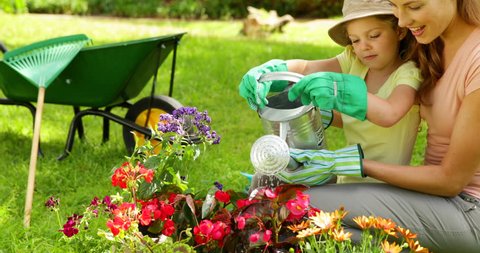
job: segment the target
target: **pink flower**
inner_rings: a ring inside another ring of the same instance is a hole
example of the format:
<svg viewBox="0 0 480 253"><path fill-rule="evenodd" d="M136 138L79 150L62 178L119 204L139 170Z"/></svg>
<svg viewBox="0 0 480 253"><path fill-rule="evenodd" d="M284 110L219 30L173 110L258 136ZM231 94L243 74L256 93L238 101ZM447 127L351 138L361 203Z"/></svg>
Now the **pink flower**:
<svg viewBox="0 0 480 253"><path fill-rule="evenodd" d="M279 194L275 191L272 191L272 189L268 188L265 191L265 196L269 198L270 199L275 199L278 195Z"/></svg>
<svg viewBox="0 0 480 253"><path fill-rule="evenodd" d="M246 222L245 217L241 216L238 216L236 219L238 229L243 230L245 227Z"/></svg>
<svg viewBox="0 0 480 253"><path fill-rule="evenodd" d="M271 238L272 232L272 231L267 229L264 234L263 238L264 242L269 242Z"/></svg>
<svg viewBox="0 0 480 253"><path fill-rule="evenodd" d="M257 243L259 241L260 237L260 235L258 231L257 233L255 233L251 235L250 235L249 239L251 243Z"/></svg>
<svg viewBox="0 0 480 253"><path fill-rule="evenodd" d="M228 226L224 223L220 221L218 221L214 223L213 228L211 233L212 235L212 239L216 240L217 241L222 241L225 236L230 233L230 227Z"/></svg>

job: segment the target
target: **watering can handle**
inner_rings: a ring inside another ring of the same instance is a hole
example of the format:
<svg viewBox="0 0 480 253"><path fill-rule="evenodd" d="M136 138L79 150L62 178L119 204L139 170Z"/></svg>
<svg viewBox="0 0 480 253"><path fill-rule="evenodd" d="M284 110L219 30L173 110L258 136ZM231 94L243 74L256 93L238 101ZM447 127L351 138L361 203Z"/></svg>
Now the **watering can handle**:
<svg viewBox="0 0 480 253"><path fill-rule="evenodd" d="M298 73L292 72L270 72L264 74L259 78L259 82L272 81L287 81L291 82L296 83L301 80L304 76Z"/></svg>

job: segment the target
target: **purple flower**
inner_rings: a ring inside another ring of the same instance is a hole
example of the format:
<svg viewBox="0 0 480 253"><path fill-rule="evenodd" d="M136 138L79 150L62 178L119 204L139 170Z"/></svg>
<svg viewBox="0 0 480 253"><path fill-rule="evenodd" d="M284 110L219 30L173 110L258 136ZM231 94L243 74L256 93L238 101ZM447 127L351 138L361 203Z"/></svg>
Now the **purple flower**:
<svg viewBox="0 0 480 253"><path fill-rule="evenodd" d="M96 195L91 202L90 205L91 206L98 206L100 203L99 199Z"/></svg>
<svg viewBox="0 0 480 253"><path fill-rule="evenodd" d="M52 196L45 202L45 206L51 210L53 210L59 205L60 201L60 199L58 199L53 196Z"/></svg>
<svg viewBox="0 0 480 253"><path fill-rule="evenodd" d="M73 215L67 218L67 222L63 225L63 229L58 231L63 233L65 236L70 237L71 237L78 233L79 231L77 227L80 223L80 220L84 217L81 215L73 214Z"/></svg>
<svg viewBox="0 0 480 253"><path fill-rule="evenodd" d="M108 209L107 211L109 210L113 210L117 208L117 206L111 202L111 200L110 195L109 197L108 195L104 197L102 201L103 202L101 203L106 205Z"/></svg>
<svg viewBox="0 0 480 253"><path fill-rule="evenodd" d="M214 184L217 189L221 191L223 189L223 185L220 183L216 181L215 180Z"/></svg>
<svg viewBox="0 0 480 253"><path fill-rule="evenodd" d="M212 119L208 115L208 111L200 112L194 107L182 107L173 111L172 114L161 114L157 130L163 133L173 132L190 142L198 143L202 141L206 141L215 144L219 144L220 138L215 131L211 130L210 124Z"/></svg>

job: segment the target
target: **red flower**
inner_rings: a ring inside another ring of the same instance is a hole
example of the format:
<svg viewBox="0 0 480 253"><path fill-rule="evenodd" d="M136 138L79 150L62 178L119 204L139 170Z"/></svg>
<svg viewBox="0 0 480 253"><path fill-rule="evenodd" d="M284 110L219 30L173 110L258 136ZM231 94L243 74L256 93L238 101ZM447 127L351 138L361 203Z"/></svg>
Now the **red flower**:
<svg viewBox="0 0 480 253"><path fill-rule="evenodd" d="M147 169L141 164L139 163L138 165L139 169L140 177L143 176L146 182L151 183L153 179L154 175L154 174L153 170Z"/></svg>
<svg viewBox="0 0 480 253"><path fill-rule="evenodd" d="M175 231L175 224L172 220L168 219L164 222L163 227L162 234L166 236L171 236Z"/></svg>
<svg viewBox="0 0 480 253"><path fill-rule="evenodd" d="M219 190L215 192L215 198L219 201L224 203L228 203L230 200L230 195L226 192Z"/></svg>
<svg viewBox="0 0 480 253"><path fill-rule="evenodd" d="M131 225L131 219L130 215L133 210L135 209L135 204L131 203L122 203L118 208L112 211L112 213L114 217L112 221L111 219L107 221L107 225L114 236L118 235L121 229L122 230L128 230Z"/></svg>
<svg viewBox="0 0 480 253"><path fill-rule="evenodd" d="M168 202L170 203L174 203L175 199L177 195L176 193L170 193L169 197L168 198Z"/></svg>
<svg viewBox="0 0 480 253"><path fill-rule="evenodd" d="M124 169L124 167L121 167L116 169L113 176L112 177L112 186L118 186L123 189L127 188L128 175Z"/></svg>
<svg viewBox="0 0 480 253"><path fill-rule="evenodd" d="M237 207L240 208L247 206L253 203L257 202L258 201L254 199L252 200L244 199L240 199L235 203L237 203Z"/></svg>
<svg viewBox="0 0 480 253"><path fill-rule="evenodd" d="M213 223L209 220L202 220L199 225L195 226L194 228L195 242L198 244L206 244L211 238L211 232L213 229Z"/></svg>

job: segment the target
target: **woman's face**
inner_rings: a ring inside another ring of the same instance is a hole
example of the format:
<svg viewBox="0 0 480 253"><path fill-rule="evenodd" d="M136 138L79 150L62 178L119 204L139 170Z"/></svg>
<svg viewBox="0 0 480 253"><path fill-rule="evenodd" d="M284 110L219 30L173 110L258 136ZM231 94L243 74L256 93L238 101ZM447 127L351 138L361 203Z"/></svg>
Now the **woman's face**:
<svg viewBox="0 0 480 253"><path fill-rule="evenodd" d="M393 7L393 11L395 15L399 20L399 26L408 28L415 37L418 42L423 44L427 44L446 33L450 25L453 21L457 14L457 0L389 0Z"/></svg>
<svg viewBox="0 0 480 253"><path fill-rule="evenodd" d="M390 22L374 17L367 17L350 21L346 25L346 31L353 47L355 53L362 63L372 69L381 70L395 65L399 59L399 55L398 48L400 39L403 37L401 33L392 27Z"/></svg>

